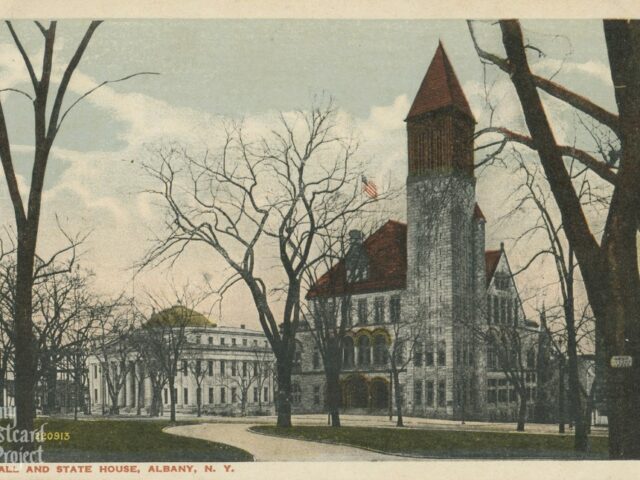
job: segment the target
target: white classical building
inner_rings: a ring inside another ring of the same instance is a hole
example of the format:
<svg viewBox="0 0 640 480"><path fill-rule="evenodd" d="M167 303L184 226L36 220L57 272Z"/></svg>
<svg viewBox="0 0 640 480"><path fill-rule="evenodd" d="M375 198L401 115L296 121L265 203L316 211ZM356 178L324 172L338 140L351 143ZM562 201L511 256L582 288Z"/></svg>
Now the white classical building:
<svg viewBox="0 0 640 480"><path fill-rule="evenodd" d="M314 302L329 298L347 308L335 309L350 325L342 348L342 409L348 411L387 412L392 401L388 351L398 324L418 332L411 349L413 358L405 364L400 375L405 412L415 415L446 418L511 418L517 408L517 396L497 364L495 353L480 339L490 326L512 327L522 334L527 350L527 394L532 408L536 394L535 351L538 324L526 320L504 248L485 251L485 217L476 201L473 150L475 119L442 45L440 43L406 118L408 143L408 175L406 183L407 223L390 220L367 238L360 232L352 230L348 254L319 280L306 295L313 309ZM298 361L293 390L294 412L318 412L323 410L325 385L322 363L310 329L299 332Z"/></svg>
<svg viewBox="0 0 640 480"><path fill-rule="evenodd" d="M189 323L184 330L186 341L179 359L174 391L177 411L183 413L196 413L199 399L202 413L216 415L269 414L274 412L274 383L273 354L266 338L262 332L245 328L218 326L199 313L191 311ZM126 354L127 364L123 366L115 354L108 358L109 367L121 372L124 366L126 378L119 394L119 413L137 412L139 401L144 413L149 411L152 398L152 385L149 377L145 376L140 387L140 372L144 370L144 358L134 349ZM105 356L95 353L88 358L89 390L93 414L109 413L111 403L105 372L106 365ZM169 318L179 312L183 315L185 307L175 306L151 317L150 322L155 318ZM166 414L170 407L169 386L167 382L162 388L161 399L161 409Z"/></svg>

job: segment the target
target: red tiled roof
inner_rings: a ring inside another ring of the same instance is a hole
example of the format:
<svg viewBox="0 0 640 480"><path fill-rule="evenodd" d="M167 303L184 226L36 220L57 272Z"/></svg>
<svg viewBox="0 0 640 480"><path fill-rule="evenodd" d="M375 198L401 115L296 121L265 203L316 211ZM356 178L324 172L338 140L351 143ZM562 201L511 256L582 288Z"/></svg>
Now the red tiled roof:
<svg viewBox="0 0 640 480"><path fill-rule="evenodd" d="M440 42L425 76L416 95L409 112L405 120L446 107L454 107L475 121L469 105L451 64L441 43Z"/></svg>
<svg viewBox="0 0 640 480"><path fill-rule="evenodd" d="M390 220L379 229L366 239L363 243L364 248L369 260L368 278L364 281L347 284L344 260L340 261L335 265L316 282L308 292L307 299L319 296L332 296L398 289L404 289L406 285L406 266L407 262L406 241L407 225L396 221Z"/></svg>
<svg viewBox="0 0 640 480"><path fill-rule="evenodd" d="M501 256L502 250L486 250L485 253L485 263L486 281L488 286L493 277Z"/></svg>
<svg viewBox="0 0 640 480"><path fill-rule="evenodd" d="M390 220L364 241L363 245L369 259L369 277L364 281L347 284L344 260L339 261L327 272L319 278L316 284L312 286L307 294L307 299L322 296L338 296L346 294L357 294L406 288L407 258L407 224ZM493 276L501 254L501 250L490 250L485 252L486 277L488 284Z"/></svg>

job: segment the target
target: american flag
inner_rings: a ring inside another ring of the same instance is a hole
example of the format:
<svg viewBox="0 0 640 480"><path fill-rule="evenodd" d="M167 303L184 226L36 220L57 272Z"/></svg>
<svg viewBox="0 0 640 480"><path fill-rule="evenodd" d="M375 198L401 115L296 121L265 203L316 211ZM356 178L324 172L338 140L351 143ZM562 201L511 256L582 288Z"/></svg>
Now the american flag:
<svg viewBox="0 0 640 480"><path fill-rule="evenodd" d="M372 181L368 180L363 174L362 178L363 188L363 192L373 199L377 198L378 194L377 188L376 184Z"/></svg>

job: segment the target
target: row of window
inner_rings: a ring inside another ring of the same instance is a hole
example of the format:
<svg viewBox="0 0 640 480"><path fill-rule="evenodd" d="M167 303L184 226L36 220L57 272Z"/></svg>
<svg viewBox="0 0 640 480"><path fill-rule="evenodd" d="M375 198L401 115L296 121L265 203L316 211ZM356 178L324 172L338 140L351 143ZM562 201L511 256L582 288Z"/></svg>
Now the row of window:
<svg viewBox="0 0 640 480"><path fill-rule="evenodd" d="M437 396L436 398L434 387L434 381L430 380L424 382L424 391L423 388L423 381L419 380L415 381L414 386L414 405L418 406L423 405L423 397L424 399L424 404L428 407L434 407L437 400L437 407L446 407L446 382L444 379L437 382Z"/></svg>
<svg viewBox="0 0 640 480"><path fill-rule="evenodd" d="M219 345L223 346L228 345L225 337L220 337L220 341ZM209 336L206 342L210 345L214 344L214 336ZM237 346L237 338L231 338L231 346ZM242 346L248 346L248 339L243 337L242 342ZM252 345L254 346L258 346L258 340L253 338ZM201 344L201 338L199 335L196 339L196 343ZM268 347L268 341L264 339L263 343L264 347Z"/></svg>
<svg viewBox="0 0 640 480"><path fill-rule="evenodd" d="M346 337L343 341L343 367L348 368L355 366L354 360L356 360L355 347L357 346L357 366L382 365L386 365L388 361L388 349L386 337L383 335L378 335L374 336L373 349L368 336L360 336L355 344L351 337ZM445 342L439 342L437 352L434 352L432 345L428 345L425 352L423 343L416 344L413 354L413 364L417 367L425 366L430 367L436 365L436 358L438 366L446 366L446 346ZM313 369L321 369L321 359L319 351L315 348L312 358ZM464 349L464 363L473 362L471 352L467 353L467 349ZM296 364L300 364L301 356L296 351ZM402 357L402 352L398 352L398 356Z"/></svg>
<svg viewBox="0 0 640 480"><path fill-rule="evenodd" d="M240 362L235 360L228 361L222 360L218 360L220 375L227 375L227 364L230 364L230 372L231 376L240 376L244 377L260 375L264 369L261 369L259 361L244 361ZM191 373L198 377L203 376L213 376L214 372L214 360L207 360L206 363L202 360L197 360L191 363L186 360L182 360L181 369L182 376L187 376ZM206 370L204 369L206 365Z"/></svg>
<svg viewBox="0 0 640 480"><path fill-rule="evenodd" d="M397 323L400 321L401 311L401 300L400 296L394 295L389 298L388 307L389 311L387 317L387 303L385 297L375 297L373 300L373 307L371 310L369 299L363 298L357 300L355 312L356 314L355 325L382 324L390 322ZM333 319L337 315L333 308L335 304L333 299L316 301L315 308L316 315L330 315ZM347 326L354 326L354 320L352 314L351 302L346 300L342 300L340 306L341 321ZM322 304L319 302L327 302L327 304Z"/></svg>
<svg viewBox="0 0 640 480"><path fill-rule="evenodd" d="M513 386L505 379L488 379L487 384L487 402L491 404L504 403L513 403L518 401L518 396ZM536 386L527 386L524 393L529 401L534 401L536 396Z"/></svg>
<svg viewBox="0 0 640 480"><path fill-rule="evenodd" d="M245 361L239 362L235 360L228 361L222 360L218 360L219 366L219 371L221 375L226 375L227 369L227 363L230 364L230 370L231 376L236 376L240 375L243 377L260 375L265 368L261 369L259 361ZM180 371L183 376L187 376L192 373L196 376L213 376L214 372L214 360L199 360L191 362L182 359ZM93 378L98 379L98 364L93 364ZM130 362L130 371L134 370L135 366L135 362ZM117 370L117 364L113 364L114 372ZM237 367L240 362L240 368Z"/></svg>
<svg viewBox="0 0 640 480"><path fill-rule="evenodd" d="M487 317L489 324L500 325L512 325L516 326L518 322L518 304L517 299L513 298L489 294L487 299L488 313Z"/></svg>
<svg viewBox="0 0 640 480"><path fill-rule="evenodd" d="M218 404L224 404L229 403L234 404L239 402L238 389L237 387L232 387L229 389L225 387L220 387L219 391ZM253 402L257 403L261 401L267 403L269 402L269 387L264 387L262 394L262 398L260 398L260 389L257 387L253 387ZM214 387L208 387L208 404L212 404L216 403L214 397ZM185 387L183 390L183 404L188 405L189 403L189 389ZM164 404L169 404L170 402L168 388L164 388L163 394ZM196 391L196 403L201 403L202 401L200 394L201 390L199 387ZM174 398L178 401L178 390L174 386ZM230 394L230 398L228 400L227 396L228 390Z"/></svg>
<svg viewBox="0 0 640 480"><path fill-rule="evenodd" d="M413 365L420 368L423 364L428 367L435 365L435 357L433 345L428 344L425 351L422 342L418 342L414 347L413 358ZM439 342L437 350L437 366L446 366L446 346L445 342Z"/></svg>

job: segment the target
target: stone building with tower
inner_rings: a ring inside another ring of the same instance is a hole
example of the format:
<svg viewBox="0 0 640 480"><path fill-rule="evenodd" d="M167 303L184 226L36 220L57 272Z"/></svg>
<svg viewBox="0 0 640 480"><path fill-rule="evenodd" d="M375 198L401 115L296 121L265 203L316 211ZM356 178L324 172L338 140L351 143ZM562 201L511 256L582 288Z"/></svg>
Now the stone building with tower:
<svg viewBox="0 0 640 480"><path fill-rule="evenodd" d="M392 401L388 352L396 332L411 328L413 340L405 348L408 359L400 374L405 414L444 418L512 419L517 409L517 398L492 349L484 340L491 325L511 326L522 334L527 369L526 380L531 410L536 396L535 352L537 324L526 319L503 245L498 250L485 250L485 217L475 198L473 139L475 119L443 46L439 44L406 118L408 154L408 174L406 184L406 224L390 220L366 238L361 232L352 231L347 255L309 289L307 297L311 309L322 297L343 304L342 314L350 326L342 344L342 411L378 413L389 411ZM325 384L322 362L309 325L299 331L292 400L294 412L323 412Z"/></svg>

